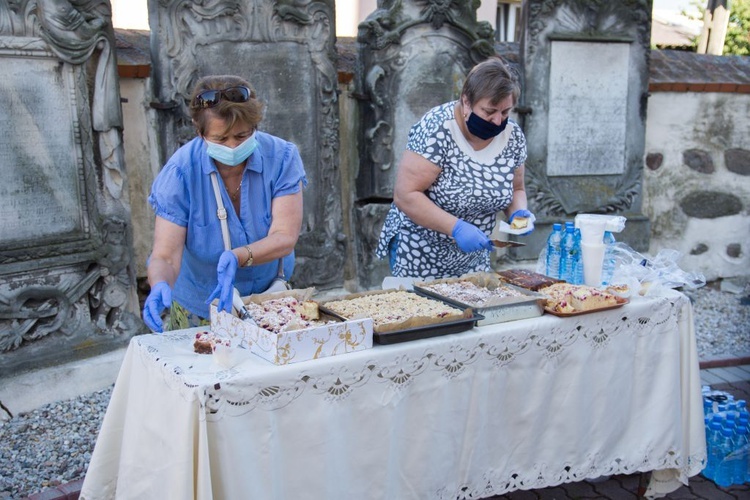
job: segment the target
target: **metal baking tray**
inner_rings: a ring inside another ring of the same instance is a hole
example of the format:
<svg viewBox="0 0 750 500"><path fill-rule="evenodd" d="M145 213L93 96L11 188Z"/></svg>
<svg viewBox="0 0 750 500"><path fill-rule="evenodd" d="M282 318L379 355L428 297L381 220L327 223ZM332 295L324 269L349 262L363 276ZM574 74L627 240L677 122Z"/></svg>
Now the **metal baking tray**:
<svg viewBox="0 0 750 500"><path fill-rule="evenodd" d="M374 328L373 341L379 344L391 344L422 339L463 332L472 329L477 322L483 320L483 316L469 307L453 304L436 297L416 291L407 291L432 300L437 300L448 304L463 311L464 317L452 320L424 324L388 331L378 331ZM380 291L368 292L334 298L319 304L320 311L345 321L349 319L327 308L325 303L337 300L345 300L369 294L394 292L398 290L386 290Z"/></svg>
<svg viewBox="0 0 750 500"><path fill-rule="evenodd" d="M471 308L484 318L477 321L477 326L480 326L536 317L543 315L546 301L544 296L536 292L504 282L495 275L488 273L477 273L457 278L443 279L422 283L414 283L414 290L420 293L434 297L460 308ZM483 307L465 303L442 295L423 287L438 283L448 283L470 281L479 286L484 286L492 289L501 285L519 292L524 297L512 297L501 303Z"/></svg>

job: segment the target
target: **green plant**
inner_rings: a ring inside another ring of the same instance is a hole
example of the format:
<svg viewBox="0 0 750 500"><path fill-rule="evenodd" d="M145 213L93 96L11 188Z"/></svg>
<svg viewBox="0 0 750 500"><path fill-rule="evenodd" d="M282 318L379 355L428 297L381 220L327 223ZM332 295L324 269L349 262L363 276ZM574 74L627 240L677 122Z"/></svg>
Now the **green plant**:
<svg viewBox="0 0 750 500"><path fill-rule="evenodd" d="M750 0L732 0L730 3L730 17L724 47L724 55L750 55Z"/></svg>
<svg viewBox="0 0 750 500"><path fill-rule="evenodd" d="M750 55L750 0L728 0L728 6L730 14L723 51L723 55ZM698 11L697 15L683 11L682 14L693 18L703 19L708 1L706 0L692 0L690 5L694 8L693 12ZM693 38L693 47L696 48L700 37Z"/></svg>

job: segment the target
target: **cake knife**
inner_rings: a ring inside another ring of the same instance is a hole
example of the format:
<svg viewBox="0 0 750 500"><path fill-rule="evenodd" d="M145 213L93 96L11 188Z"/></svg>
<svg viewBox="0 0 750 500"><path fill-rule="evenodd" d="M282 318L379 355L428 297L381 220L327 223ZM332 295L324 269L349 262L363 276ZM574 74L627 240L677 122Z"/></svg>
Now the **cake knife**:
<svg viewBox="0 0 750 500"><path fill-rule="evenodd" d="M526 244L521 242L513 241L509 241L491 240L492 244L496 247L500 248L507 247L514 247L525 246Z"/></svg>
<svg viewBox="0 0 750 500"><path fill-rule="evenodd" d="M251 323L256 326L258 326L252 316L246 308L244 303L242 300L238 290L235 287L233 290L233 306L237 311L239 316L243 321L247 321Z"/></svg>

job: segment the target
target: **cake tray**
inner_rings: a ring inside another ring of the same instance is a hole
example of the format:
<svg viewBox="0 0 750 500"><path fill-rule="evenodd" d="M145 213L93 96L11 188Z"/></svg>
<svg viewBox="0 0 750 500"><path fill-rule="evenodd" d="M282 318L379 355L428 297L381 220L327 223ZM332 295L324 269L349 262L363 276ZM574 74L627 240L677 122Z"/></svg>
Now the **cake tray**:
<svg viewBox="0 0 750 500"><path fill-rule="evenodd" d="M373 342L380 344L392 344L422 339L463 332L471 329L485 317L469 307L449 302L437 297L414 290L408 292L445 303L461 310L464 317L451 320L424 324L388 331L373 331ZM320 311L345 321L348 319L338 313L327 308L325 303L319 303ZM373 293L387 293L387 291L366 292L349 296L331 299L325 302L337 300L345 300L351 297Z"/></svg>
<svg viewBox="0 0 750 500"><path fill-rule="evenodd" d="M629 303L629 299L617 296L616 295L617 304L587 310L579 311L575 311L568 313L557 312L553 309L549 308L545 306L544 310L546 313L560 317L570 317L613 309L621 307L626 304Z"/></svg>
<svg viewBox="0 0 750 500"><path fill-rule="evenodd" d="M496 275L480 273L457 278L442 279L424 283L414 283L414 290L418 292L441 300L456 307L473 309L478 314L483 318L477 321L477 326L487 325L536 317L541 316L544 312L544 307L546 300L542 295L524 288L507 283L498 279ZM523 295L522 297L509 297L507 301L483 307L465 303L442 295L424 287L437 283L447 283L469 281L479 286L503 286L516 291Z"/></svg>

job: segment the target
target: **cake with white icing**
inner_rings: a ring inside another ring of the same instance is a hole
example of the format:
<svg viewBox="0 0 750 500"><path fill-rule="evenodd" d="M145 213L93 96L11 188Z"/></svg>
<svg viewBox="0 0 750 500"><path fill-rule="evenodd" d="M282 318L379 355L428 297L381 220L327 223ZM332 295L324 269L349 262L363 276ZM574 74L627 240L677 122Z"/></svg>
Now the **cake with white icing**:
<svg viewBox="0 0 750 500"><path fill-rule="evenodd" d="M523 297L523 294L507 286L502 285L492 288L478 285L471 281L459 281L455 282L427 284L421 285L421 288L431 291L443 297L465 304L475 307L481 307L490 302L496 303L500 300L513 297Z"/></svg>

